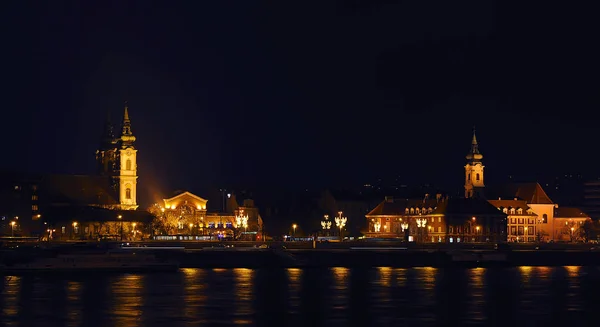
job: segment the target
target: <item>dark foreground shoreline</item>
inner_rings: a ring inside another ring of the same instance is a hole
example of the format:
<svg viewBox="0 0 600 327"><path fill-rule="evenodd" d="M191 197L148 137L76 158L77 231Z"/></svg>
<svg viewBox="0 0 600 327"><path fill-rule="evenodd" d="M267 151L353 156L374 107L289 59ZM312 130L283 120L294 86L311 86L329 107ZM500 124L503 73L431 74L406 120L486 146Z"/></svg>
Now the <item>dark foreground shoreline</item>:
<svg viewBox="0 0 600 327"><path fill-rule="evenodd" d="M181 268L252 268L279 267L283 268L324 267L396 267L400 268L419 267L447 267L462 266L466 267L519 266L600 266L600 251L580 250L527 250L453 249L414 249L392 248L330 249L291 249L277 248L273 249L231 248L196 249L180 249L141 249L131 248L126 251L155 253L156 257L178 261ZM1 262L11 257L26 257L33 258L47 254L49 250L38 250L31 252L4 252L0 258Z"/></svg>
<svg viewBox="0 0 600 327"><path fill-rule="evenodd" d="M493 251L477 252L465 252L474 260L458 261L453 260L452 254L444 251L403 251L367 250L363 251L343 250L330 250L318 251L312 250L268 251L204 251L190 252L158 253L158 255L164 255L179 261L182 268L251 268L274 267L298 268L307 267L396 267L400 268L421 267L450 267L454 266L477 267L508 266L600 266L600 252L562 252L546 251L542 252L526 251L520 251L506 252L506 260L487 260L485 255L498 253Z"/></svg>

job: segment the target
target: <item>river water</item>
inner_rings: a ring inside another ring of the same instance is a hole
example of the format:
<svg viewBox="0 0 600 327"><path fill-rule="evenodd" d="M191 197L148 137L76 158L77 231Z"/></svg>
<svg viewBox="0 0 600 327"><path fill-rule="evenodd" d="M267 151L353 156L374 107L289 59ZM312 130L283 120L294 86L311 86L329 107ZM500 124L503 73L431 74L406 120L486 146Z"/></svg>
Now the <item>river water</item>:
<svg viewBox="0 0 600 327"><path fill-rule="evenodd" d="M561 324L576 326L598 326L600 322L600 267L539 267L452 269L420 268L401 269L380 267L368 269L328 268L294 269L181 269L178 273L45 276L5 276L0 291L0 326L159 326L164 327L187 326L225 326L238 325L261 326L448 326L480 325L484 326L553 326Z"/></svg>

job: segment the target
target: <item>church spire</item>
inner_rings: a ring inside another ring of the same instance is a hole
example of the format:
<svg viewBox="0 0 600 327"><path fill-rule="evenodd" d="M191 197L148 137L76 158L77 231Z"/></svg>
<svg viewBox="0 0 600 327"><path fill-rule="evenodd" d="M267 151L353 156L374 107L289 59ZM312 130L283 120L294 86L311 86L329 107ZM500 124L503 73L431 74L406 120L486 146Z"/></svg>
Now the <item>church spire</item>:
<svg viewBox="0 0 600 327"><path fill-rule="evenodd" d="M473 133L471 147L471 152L474 153L479 153L478 146L478 144L476 136L476 130L474 125L473 128Z"/></svg>
<svg viewBox="0 0 600 327"><path fill-rule="evenodd" d="M122 131L122 135L132 135L131 128L131 122L129 117L128 108L128 104L126 100L125 102L124 113Z"/></svg>
<svg viewBox="0 0 600 327"><path fill-rule="evenodd" d="M482 159L483 157L480 152L478 146L478 142L476 136L476 130L474 125L473 128L473 133L471 145L471 148L469 152L466 157L467 160L471 160L478 161Z"/></svg>
<svg viewBox="0 0 600 327"><path fill-rule="evenodd" d="M122 128L121 139L121 143L123 148L130 147L132 147L135 140L135 136L133 136L133 134L131 130L131 123L128 110L128 105L127 101L125 102Z"/></svg>

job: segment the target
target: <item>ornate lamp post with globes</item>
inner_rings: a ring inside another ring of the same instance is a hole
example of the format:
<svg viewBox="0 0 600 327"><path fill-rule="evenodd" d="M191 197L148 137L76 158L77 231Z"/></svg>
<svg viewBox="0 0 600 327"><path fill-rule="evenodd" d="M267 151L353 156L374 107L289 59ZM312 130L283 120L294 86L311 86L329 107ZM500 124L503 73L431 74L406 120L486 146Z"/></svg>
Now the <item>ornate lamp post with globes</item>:
<svg viewBox="0 0 600 327"><path fill-rule="evenodd" d="M427 219L423 218L423 219L418 218L420 219L416 219L419 235L419 241L422 242L423 237L423 233L427 223Z"/></svg>
<svg viewBox="0 0 600 327"><path fill-rule="evenodd" d="M339 228L340 234L340 241L343 241L343 229L345 226L347 221L347 217L344 217L342 216L343 212L341 211L338 212L338 217L335 218L335 222L337 227Z"/></svg>
<svg viewBox="0 0 600 327"><path fill-rule="evenodd" d="M409 226L408 222L403 222L402 224L401 222L401 227L402 231L404 234L404 241L407 242L408 240L409 230Z"/></svg>
<svg viewBox="0 0 600 327"><path fill-rule="evenodd" d="M379 233L381 228L381 223L378 221L377 221L373 224L374 230L377 233Z"/></svg>
<svg viewBox="0 0 600 327"><path fill-rule="evenodd" d="M327 234L328 237L329 231L331 229L332 223L333 222L329 221L329 215L324 215L324 220L320 222L323 230L323 234Z"/></svg>
<svg viewBox="0 0 600 327"><path fill-rule="evenodd" d="M241 209L238 215L236 215L236 227L239 228L244 228L245 232L247 232L248 222L248 215L243 213L245 212L242 210Z"/></svg>

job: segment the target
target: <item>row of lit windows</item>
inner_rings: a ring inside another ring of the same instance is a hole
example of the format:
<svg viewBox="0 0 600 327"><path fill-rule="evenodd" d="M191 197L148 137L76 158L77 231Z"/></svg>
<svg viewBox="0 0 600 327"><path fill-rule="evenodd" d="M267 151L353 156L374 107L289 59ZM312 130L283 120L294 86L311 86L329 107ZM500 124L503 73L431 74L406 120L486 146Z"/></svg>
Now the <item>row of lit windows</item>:
<svg viewBox="0 0 600 327"><path fill-rule="evenodd" d="M510 218L509 223L512 224L535 224L535 219L531 218L527 219L523 218Z"/></svg>
<svg viewBox="0 0 600 327"><path fill-rule="evenodd" d="M422 219L427 219L428 221L430 220L433 224L435 221L435 217L425 218L425 217ZM437 217L438 218L437 220L440 224L442 221L442 217ZM387 216L386 221L390 221L390 218L388 217ZM400 221L402 220L400 217ZM375 221L375 219L372 220ZM395 220L398 221L398 219Z"/></svg>
<svg viewBox="0 0 600 327"><path fill-rule="evenodd" d="M431 207L427 208L423 208L406 208L405 210L405 214L421 214L432 213L433 209Z"/></svg>
<svg viewBox="0 0 600 327"><path fill-rule="evenodd" d="M534 226L527 226L529 227L521 226L511 226L510 229L510 235L525 235L525 234L529 235L533 235L535 234L535 230Z"/></svg>
<svg viewBox="0 0 600 327"><path fill-rule="evenodd" d="M226 224L221 223L217 223L211 222L212 223L208 223L207 226L209 228L226 228L231 229L233 228L233 224L230 222L224 223ZM189 227L189 225L187 225L182 222L178 222L178 229L183 229L187 227ZM202 224L199 224L199 227L204 227L204 224L200 223Z"/></svg>
<svg viewBox="0 0 600 327"><path fill-rule="evenodd" d="M504 212L502 213L508 214L510 210L510 214L523 214L523 209L521 208L516 209L511 207L509 211L508 208L497 208L500 209ZM527 213L530 214L533 212L529 209L528 211L527 209Z"/></svg>

